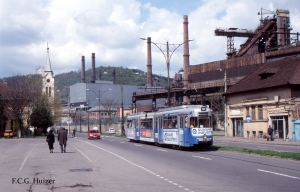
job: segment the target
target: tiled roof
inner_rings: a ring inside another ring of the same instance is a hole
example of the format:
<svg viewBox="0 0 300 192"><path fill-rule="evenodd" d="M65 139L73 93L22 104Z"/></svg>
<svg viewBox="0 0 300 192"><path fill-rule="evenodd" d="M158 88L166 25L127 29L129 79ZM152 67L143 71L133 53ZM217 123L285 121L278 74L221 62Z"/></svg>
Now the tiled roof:
<svg viewBox="0 0 300 192"><path fill-rule="evenodd" d="M255 70L246 76L236 84L229 88L224 95L227 95L240 92L245 92L249 91L258 90L292 84L300 85L300 57L289 57L275 61L267 62L263 64Z"/></svg>

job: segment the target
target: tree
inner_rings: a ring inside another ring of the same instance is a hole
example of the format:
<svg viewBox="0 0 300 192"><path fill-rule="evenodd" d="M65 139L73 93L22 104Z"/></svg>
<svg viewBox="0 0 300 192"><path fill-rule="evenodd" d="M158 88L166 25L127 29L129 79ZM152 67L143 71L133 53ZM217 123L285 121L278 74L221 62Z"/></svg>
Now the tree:
<svg viewBox="0 0 300 192"><path fill-rule="evenodd" d="M118 101L115 100L115 98L111 98L111 99L106 98L102 105L103 105L103 107L108 114L109 118L109 123L113 122L112 121L112 115L115 111L116 113L116 106L118 105Z"/></svg>
<svg viewBox="0 0 300 192"><path fill-rule="evenodd" d="M26 111L29 111L29 108L32 104L38 98L42 95L42 83L41 79L39 75L30 75L26 76L20 75L16 75L6 79L8 80L4 83L0 84L0 88L2 96L2 98L5 102L5 110L11 119L13 119L13 125L16 130L20 130L23 135L24 129L24 120L26 115Z"/></svg>
<svg viewBox="0 0 300 192"><path fill-rule="evenodd" d="M5 104L1 96L1 93L0 95L0 137L1 137L3 133L8 119L6 114L5 112L5 108L4 104Z"/></svg>
<svg viewBox="0 0 300 192"><path fill-rule="evenodd" d="M53 125L53 115L52 117L51 112L50 105L48 99L44 98L43 98L40 100L36 101L36 102L33 107L32 112L30 116L30 124L35 127L42 128L44 134L46 135L47 131L47 128Z"/></svg>

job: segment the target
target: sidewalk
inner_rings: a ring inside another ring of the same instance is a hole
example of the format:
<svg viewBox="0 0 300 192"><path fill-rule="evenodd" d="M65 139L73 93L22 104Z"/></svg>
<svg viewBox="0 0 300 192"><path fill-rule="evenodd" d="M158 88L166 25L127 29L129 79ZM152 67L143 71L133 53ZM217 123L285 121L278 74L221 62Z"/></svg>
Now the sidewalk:
<svg viewBox="0 0 300 192"><path fill-rule="evenodd" d="M236 137L229 137L221 136L217 134L218 135L214 135L214 140L217 141L226 141L235 142L252 143L266 144L279 145L283 145L296 146L300 146L300 142L294 142L290 140L286 141L283 141L283 139L274 139L274 141L267 141L267 139L259 138L252 138Z"/></svg>

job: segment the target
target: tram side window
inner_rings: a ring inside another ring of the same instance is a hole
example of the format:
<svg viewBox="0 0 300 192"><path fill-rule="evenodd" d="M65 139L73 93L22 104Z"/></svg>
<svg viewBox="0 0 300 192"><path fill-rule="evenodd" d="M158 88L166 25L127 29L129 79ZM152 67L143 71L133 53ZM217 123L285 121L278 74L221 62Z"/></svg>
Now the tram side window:
<svg viewBox="0 0 300 192"><path fill-rule="evenodd" d="M169 116L167 117L163 117L163 128L177 128L177 116Z"/></svg>
<svg viewBox="0 0 300 192"><path fill-rule="evenodd" d="M197 126L197 117L191 117L190 120L190 128L198 127Z"/></svg>
<svg viewBox="0 0 300 192"><path fill-rule="evenodd" d="M150 119L145 119L141 120L141 128L152 128L152 118Z"/></svg>
<svg viewBox="0 0 300 192"><path fill-rule="evenodd" d="M132 122L133 121L129 120L127 122L127 128L132 128Z"/></svg>
<svg viewBox="0 0 300 192"><path fill-rule="evenodd" d="M131 128L137 128L138 127L137 122L138 124L137 120L133 120L132 126L134 126Z"/></svg>

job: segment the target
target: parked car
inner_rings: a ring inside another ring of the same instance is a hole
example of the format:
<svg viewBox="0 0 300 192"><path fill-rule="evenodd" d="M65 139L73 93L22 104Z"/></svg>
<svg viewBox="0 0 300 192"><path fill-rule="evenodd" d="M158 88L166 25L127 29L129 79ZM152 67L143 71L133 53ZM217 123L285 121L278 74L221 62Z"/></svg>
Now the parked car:
<svg viewBox="0 0 300 192"><path fill-rule="evenodd" d="M95 129L92 129L88 131L88 139L100 139L100 132L99 131Z"/></svg>
<svg viewBox="0 0 300 192"><path fill-rule="evenodd" d="M109 128L109 134L115 134L116 133L115 128Z"/></svg>
<svg viewBox="0 0 300 192"><path fill-rule="evenodd" d="M5 130L4 133L4 137L11 138L13 138L13 131L11 130Z"/></svg>

